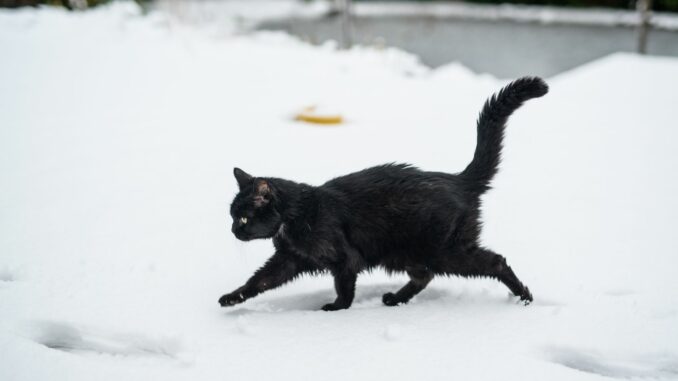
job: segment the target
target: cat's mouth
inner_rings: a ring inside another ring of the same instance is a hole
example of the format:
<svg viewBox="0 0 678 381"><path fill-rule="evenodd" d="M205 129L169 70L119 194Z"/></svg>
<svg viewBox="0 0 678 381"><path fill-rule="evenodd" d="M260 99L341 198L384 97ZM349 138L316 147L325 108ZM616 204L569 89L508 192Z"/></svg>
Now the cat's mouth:
<svg viewBox="0 0 678 381"><path fill-rule="evenodd" d="M234 233L235 237L239 240L246 242L256 238L257 237L255 237L248 235L244 235L236 233Z"/></svg>

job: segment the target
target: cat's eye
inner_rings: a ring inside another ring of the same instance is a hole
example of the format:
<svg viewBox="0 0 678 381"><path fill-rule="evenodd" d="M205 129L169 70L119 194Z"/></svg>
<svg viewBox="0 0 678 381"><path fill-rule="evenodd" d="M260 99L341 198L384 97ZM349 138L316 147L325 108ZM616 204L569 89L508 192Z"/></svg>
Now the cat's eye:
<svg viewBox="0 0 678 381"><path fill-rule="evenodd" d="M248 220L249 219L245 217L241 217L239 220L242 225L247 224Z"/></svg>

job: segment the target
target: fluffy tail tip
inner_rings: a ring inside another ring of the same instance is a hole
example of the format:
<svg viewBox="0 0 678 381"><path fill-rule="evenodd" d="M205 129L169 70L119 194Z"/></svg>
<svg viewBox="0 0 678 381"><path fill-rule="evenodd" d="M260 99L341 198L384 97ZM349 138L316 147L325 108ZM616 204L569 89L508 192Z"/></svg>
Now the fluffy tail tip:
<svg viewBox="0 0 678 381"><path fill-rule="evenodd" d="M535 76L526 76L516 80L508 86L513 86L517 89L523 94L526 99L536 98L541 97L548 93L549 89L548 85L542 78Z"/></svg>

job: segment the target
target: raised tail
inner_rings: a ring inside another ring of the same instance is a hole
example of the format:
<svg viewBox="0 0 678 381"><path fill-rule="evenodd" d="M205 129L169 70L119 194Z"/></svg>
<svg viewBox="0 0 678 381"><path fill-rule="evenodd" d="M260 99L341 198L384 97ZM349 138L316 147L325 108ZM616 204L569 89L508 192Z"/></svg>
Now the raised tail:
<svg viewBox="0 0 678 381"><path fill-rule="evenodd" d="M522 77L510 83L488 99L485 103L477 121L477 144L473 159L460 175L467 181L472 191L481 193L489 189L489 183L497 172L501 156L502 144L506 123L510 115L522 105L527 100L545 95L548 91L548 86L543 79L536 77Z"/></svg>

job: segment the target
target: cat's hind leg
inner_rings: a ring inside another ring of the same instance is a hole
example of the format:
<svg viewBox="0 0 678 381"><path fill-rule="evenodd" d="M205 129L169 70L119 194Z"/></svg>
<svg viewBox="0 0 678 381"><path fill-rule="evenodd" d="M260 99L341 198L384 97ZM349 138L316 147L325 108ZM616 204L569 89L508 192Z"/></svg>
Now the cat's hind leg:
<svg viewBox="0 0 678 381"><path fill-rule="evenodd" d="M477 248L467 253L455 256L448 272L451 274L465 276L484 276L497 279L507 286L512 293L520 298L526 305L533 301L533 297L530 291L517 277L510 266L507 263L504 257L490 250L482 248Z"/></svg>
<svg viewBox="0 0 678 381"><path fill-rule="evenodd" d="M411 279L408 283L395 293L387 293L383 295L382 300L385 305L390 306L394 306L406 303L425 288L433 278L433 273L427 269L419 268L421 269L408 269L407 273Z"/></svg>
<svg viewBox="0 0 678 381"><path fill-rule="evenodd" d="M355 285L357 278L357 274L347 270L343 270L341 271L333 271L335 290L337 294L336 300L332 303L325 304L321 309L325 311L335 311L349 308L353 301L355 293Z"/></svg>

